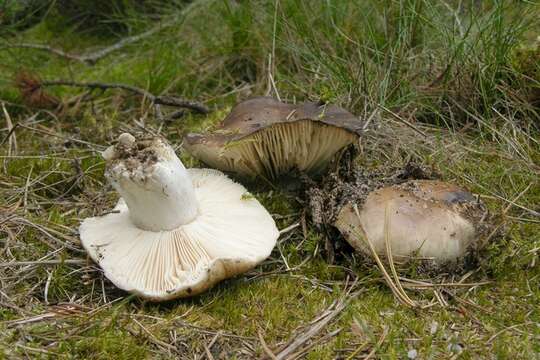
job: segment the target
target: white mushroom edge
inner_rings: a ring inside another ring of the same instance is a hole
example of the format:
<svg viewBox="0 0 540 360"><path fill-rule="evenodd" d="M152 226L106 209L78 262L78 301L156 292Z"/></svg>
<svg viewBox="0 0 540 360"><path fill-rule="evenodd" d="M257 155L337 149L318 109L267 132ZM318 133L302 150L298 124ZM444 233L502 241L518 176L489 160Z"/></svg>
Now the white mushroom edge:
<svg viewBox="0 0 540 360"><path fill-rule="evenodd" d="M208 169L186 169L173 150L163 139L156 138L141 146L131 134L121 134L117 145L109 147L103 154L107 164L106 176L122 197L112 212L107 215L85 219L80 226L81 241L91 258L100 265L106 277L119 288L154 301L160 301L199 294L222 280L250 270L269 256L279 236L279 232L272 217L262 205L248 193L246 189L219 171Z"/></svg>

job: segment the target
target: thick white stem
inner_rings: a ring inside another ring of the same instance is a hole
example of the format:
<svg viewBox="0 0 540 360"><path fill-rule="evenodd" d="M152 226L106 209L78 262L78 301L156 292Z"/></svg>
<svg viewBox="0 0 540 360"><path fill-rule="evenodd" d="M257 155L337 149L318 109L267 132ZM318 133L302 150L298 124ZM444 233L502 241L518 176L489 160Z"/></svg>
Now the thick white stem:
<svg viewBox="0 0 540 360"><path fill-rule="evenodd" d="M139 228L152 231L161 231L174 229L193 220L198 215L198 206L192 183L187 170L169 145L160 139L153 139L143 146L136 144L135 139L127 134L122 134L119 140L119 144L106 150L103 155L107 162L106 176L125 201L129 209L129 214L132 221Z"/></svg>

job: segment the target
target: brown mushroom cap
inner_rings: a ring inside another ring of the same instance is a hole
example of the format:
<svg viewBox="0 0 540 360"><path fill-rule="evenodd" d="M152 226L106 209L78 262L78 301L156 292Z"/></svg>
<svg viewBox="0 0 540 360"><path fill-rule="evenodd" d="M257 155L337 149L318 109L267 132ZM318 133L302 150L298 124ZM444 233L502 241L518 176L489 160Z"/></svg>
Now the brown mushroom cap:
<svg viewBox="0 0 540 360"><path fill-rule="evenodd" d="M342 208L337 217L335 225L354 248L365 254L371 254L367 242L368 238L378 255L386 256L386 241L390 242L393 259L402 260L414 257L431 259L436 265L460 260L471 250L480 247L485 234L483 224L487 214L485 207L469 192L453 184L431 180L415 180L398 185L382 188L369 194L364 204L359 208L358 216L352 203Z"/></svg>
<svg viewBox="0 0 540 360"><path fill-rule="evenodd" d="M235 106L219 126L217 130L210 134L187 134L184 140L184 147L193 155L212 167L246 176L254 177L259 175L269 178L274 178L295 168L311 173L318 173L326 167L336 152L355 141L362 131L363 123L356 117L342 108L332 105L321 105L311 102L296 105L281 102L269 97L259 97L242 102Z"/></svg>

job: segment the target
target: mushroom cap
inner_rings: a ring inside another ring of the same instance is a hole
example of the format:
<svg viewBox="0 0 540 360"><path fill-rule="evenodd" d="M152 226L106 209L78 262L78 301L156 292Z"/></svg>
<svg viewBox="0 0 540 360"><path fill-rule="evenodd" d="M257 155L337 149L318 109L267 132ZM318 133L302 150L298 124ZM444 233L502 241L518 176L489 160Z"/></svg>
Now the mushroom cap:
<svg viewBox="0 0 540 360"><path fill-rule="evenodd" d="M254 177L261 175L270 178L275 178L295 168L312 173L318 173L324 169L337 151L354 142L363 131L363 123L355 116L342 108L332 105L321 105L311 102L300 104L286 104L270 97L259 97L244 101L235 106L214 132L209 134L187 134L184 139L184 147L193 155L213 167L245 176Z"/></svg>
<svg viewBox="0 0 540 360"><path fill-rule="evenodd" d="M469 192L455 185L435 180L417 180L379 189L369 194L359 211L358 217L352 204L347 204L339 212L335 225L354 248L363 253L371 255L366 239L370 241L378 255L386 256L386 235L390 244L393 258L397 260L417 257L423 259L429 259L438 264L459 260L470 250L480 245L482 237L478 227L487 214L484 206Z"/></svg>
<svg viewBox="0 0 540 360"><path fill-rule="evenodd" d="M180 297L192 296L204 291L223 279L231 277L249 270L269 256L279 235L274 220L261 204L247 193L246 189L217 170L207 169L188 169L198 203L198 214L193 221L169 231L150 231L137 228L129 218L129 209L121 198L113 212L103 216L85 219L80 227L81 242L93 260L99 264L105 274L117 287L154 301L162 301Z"/></svg>

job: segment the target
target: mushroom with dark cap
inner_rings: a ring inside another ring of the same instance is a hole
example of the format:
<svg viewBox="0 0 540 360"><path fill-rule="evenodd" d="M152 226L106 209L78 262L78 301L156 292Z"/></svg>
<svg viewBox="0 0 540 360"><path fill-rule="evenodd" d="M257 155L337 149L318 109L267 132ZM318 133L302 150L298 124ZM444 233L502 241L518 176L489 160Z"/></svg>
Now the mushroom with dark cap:
<svg viewBox="0 0 540 360"><path fill-rule="evenodd" d="M161 138L137 140L129 134L121 134L117 144L108 148L103 154L106 161L106 176L122 197L113 211L106 215L85 219L80 226L81 242L93 260L101 266L107 278L120 288L155 301L195 295L209 288L219 281L247 271L269 256L279 235L274 220L261 204L249 194L243 186L231 180L220 171L208 169L186 169L170 146Z"/></svg>
<svg viewBox="0 0 540 360"><path fill-rule="evenodd" d="M435 180L416 180L375 190L368 195L364 203L358 208L356 204L347 204L339 211L335 225L354 248L364 254L371 255L370 243L378 255L386 256L388 243L393 258L399 261L413 258L428 259L436 265L460 262L469 251L477 249L482 246L487 234L487 209L471 193L455 185Z"/></svg>
<svg viewBox="0 0 540 360"><path fill-rule="evenodd" d="M184 146L190 153L212 167L250 177L263 176L272 180L294 169L313 174L323 171L337 152L357 139L363 128L363 123L356 117L347 111L337 106L325 105L309 102L297 105L284 103L269 97L259 97L242 102L234 107L215 132L208 134L189 134L185 137Z"/></svg>

